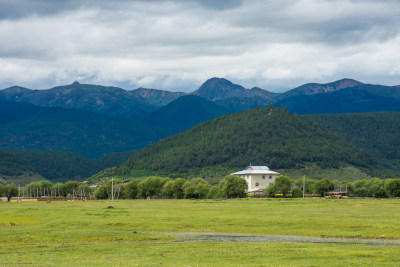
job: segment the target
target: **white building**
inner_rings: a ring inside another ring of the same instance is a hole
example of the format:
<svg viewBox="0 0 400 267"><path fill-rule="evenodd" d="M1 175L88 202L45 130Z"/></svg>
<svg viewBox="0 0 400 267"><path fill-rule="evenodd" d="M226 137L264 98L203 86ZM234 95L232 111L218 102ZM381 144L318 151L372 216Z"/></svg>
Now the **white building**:
<svg viewBox="0 0 400 267"><path fill-rule="evenodd" d="M245 179L248 185L248 189L247 192L251 193L253 192L262 191L266 189L275 179L279 174L279 173L272 171L266 166L248 166L246 169L238 172L232 173L232 175L236 175L240 177Z"/></svg>

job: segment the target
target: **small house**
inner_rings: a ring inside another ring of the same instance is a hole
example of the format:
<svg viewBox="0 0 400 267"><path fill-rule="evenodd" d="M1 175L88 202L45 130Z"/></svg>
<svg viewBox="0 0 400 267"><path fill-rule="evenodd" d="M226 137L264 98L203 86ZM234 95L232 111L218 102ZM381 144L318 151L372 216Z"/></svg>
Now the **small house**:
<svg viewBox="0 0 400 267"><path fill-rule="evenodd" d="M246 169L238 172L232 173L232 175L235 175L240 177L246 180L248 187L247 192L250 193L261 192L265 190L270 184L274 182L275 178L279 175L279 173L272 171L266 166L248 166Z"/></svg>

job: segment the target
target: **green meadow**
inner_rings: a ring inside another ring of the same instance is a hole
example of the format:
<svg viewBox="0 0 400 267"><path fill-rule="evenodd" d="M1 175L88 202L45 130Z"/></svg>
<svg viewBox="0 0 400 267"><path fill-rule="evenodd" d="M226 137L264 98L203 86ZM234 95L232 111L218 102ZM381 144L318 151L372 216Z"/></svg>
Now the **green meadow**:
<svg viewBox="0 0 400 267"><path fill-rule="evenodd" d="M341 266L351 265L370 266L400 266L400 199L267 199L254 199L212 200L142 200L43 202L26 202L16 203L0 202L0 266L30 265L35 266L196 266ZM245 236L250 237L247 242L226 242L225 236ZM252 237L265 237L267 236L278 237L275 242L251 242ZM327 238L327 242L317 243L306 241L315 238ZM362 244L362 240L373 240L377 244ZM209 235L214 236L214 240L206 240ZM287 237L283 243L279 237ZM291 242L292 236L296 237L295 242ZM332 238L338 242L329 243ZM388 246L385 242L394 243Z"/></svg>

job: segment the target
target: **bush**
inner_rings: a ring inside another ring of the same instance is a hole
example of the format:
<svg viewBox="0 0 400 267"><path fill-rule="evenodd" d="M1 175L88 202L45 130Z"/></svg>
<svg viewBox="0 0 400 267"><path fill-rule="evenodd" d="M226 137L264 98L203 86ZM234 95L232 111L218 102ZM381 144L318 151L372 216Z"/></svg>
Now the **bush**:
<svg viewBox="0 0 400 267"><path fill-rule="evenodd" d="M215 186L211 187L207 195L207 198L210 199L215 199L222 196L223 195L221 190L219 186Z"/></svg>
<svg viewBox="0 0 400 267"><path fill-rule="evenodd" d="M314 186L315 193L320 194L322 196L324 196L324 193L333 190L333 184L329 179L325 178L324 179L317 181Z"/></svg>
<svg viewBox="0 0 400 267"><path fill-rule="evenodd" d="M211 185L208 184L204 179L200 178L199 178L194 179L194 180L186 182L183 187L184 189L184 197L187 198L194 198L201 199L206 197L210 189Z"/></svg>
<svg viewBox="0 0 400 267"><path fill-rule="evenodd" d="M178 199L184 198L184 185L187 181L187 180L182 178L179 178L175 179L173 184L172 187L174 197L176 197Z"/></svg>
<svg viewBox="0 0 400 267"><path fill-rule="evenodd" d="M64 192L65 196L69 194L71 194L71 196L74 192L76 193L78 188L80 184L79 182L75 181L69 181L64 184Z"/></svg>
<svg viewBox="0 0 400 267"><path fill-rule="evenodd" d="M314 191L314 186L316 181L311 179L305 179L305 194L312 194ZM294 185L302 191L303 189L303 178L295 180Z"/></svg>
<svg viewBox="0 0 400 267"><path fill-rule="evenodd" d="M283 175L279 175L272 184L269 185L267 189L266 187L265 193L270 196L273 196L277 194L282 194L282 196L287 196L291 191L292 183L289 177Z"/></svg>
<svg viewBox="0 0 400 267"><path fill-rule="evenodd" d="M124 188L125 197L131 199L136 199L138 196L138 184L142 181L139 179L135 179L129 182L130 183L125 184L125 190Z"/></svg>
<svg viewBox="0 0 400 267"><path fill-rule="evenodd" d="M384 188L387 194L393 197L400 197L400 179L388 179L385 184Z"/></svg>
<svg viewBox="0 0 400 267"><path fill-rule="evenodd" d="M220 188L222 192L223 195L229 198L238 198L247 196L246 191L248 187L247 183L244 179L234 175L227 175L220 183Z"/></svg>
<svg viewBox="0 0 400 267"><path fill-rule="evenodd" d="M152 198L157 197L161 197L162 195L162 189L165 183L166 185L166 183L171 180L168 178L164 178L155 176L151 176L142 181L138 184L138 197L145 198L149 197Z"/></svg>
<svg viewBox="0 0 400 267"><path fill-rule="evenodd" d="M297 188L293 190L292 193L292 197L296 198L300 198L303 197L303 193L302 190L301 190Z"/></svg>
<svg viewBox="0 0 400 267"><path fill-rule="evenodd" d="M106 184L101 186L96 190L95 194L96 198L101 199L112 199L112 187L114 187L114 198L118 199L121 197L119 196L124 196L124 184L122 180L118 179L114 179L112 180L108 180Z"/></svg>
<svg viewBox="0 0 400 267"><path fill-rule="evenodd" d="M3 193L6 198L7 196L7 201L10 201L11 198L14 197L18 196L18 189L16 185L12 184L9 184L4 187L4 193Z"/></svg>
<svg viewBox="0 0 400 267"><path fill-rule="evenodd" d="M163 187L161 191L161 196L167 198L173 198L174 195L173 188L174 181L170 180L171 181L166 182Z"/></svg>
<svg viewBox="0 0 400 267"><path fill-rule="evenodd" d="M362 197L375 197L380 198L387 197L387 194L385 190L385 181L379 178L374 178L372 179L367 179L355 181L352 186L352 192L355 196Z"/></svg>

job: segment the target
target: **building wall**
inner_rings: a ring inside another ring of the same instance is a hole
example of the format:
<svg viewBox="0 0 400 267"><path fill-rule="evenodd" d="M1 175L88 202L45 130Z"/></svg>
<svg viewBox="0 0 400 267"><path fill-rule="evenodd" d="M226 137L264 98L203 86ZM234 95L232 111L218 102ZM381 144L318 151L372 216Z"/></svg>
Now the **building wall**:
<svg viewBox="0 0 400 267"><path fill-rule="evenodd" d="M245 179L248 185L248 191L251 191L259 189L264 189L268 187L275 179L278 175L274 174L269 174L271 175L265 174L266 175L260 174L250 174L246 175L241 175L241 177ZM258 186L257 184L258 182Z"/></svg>

